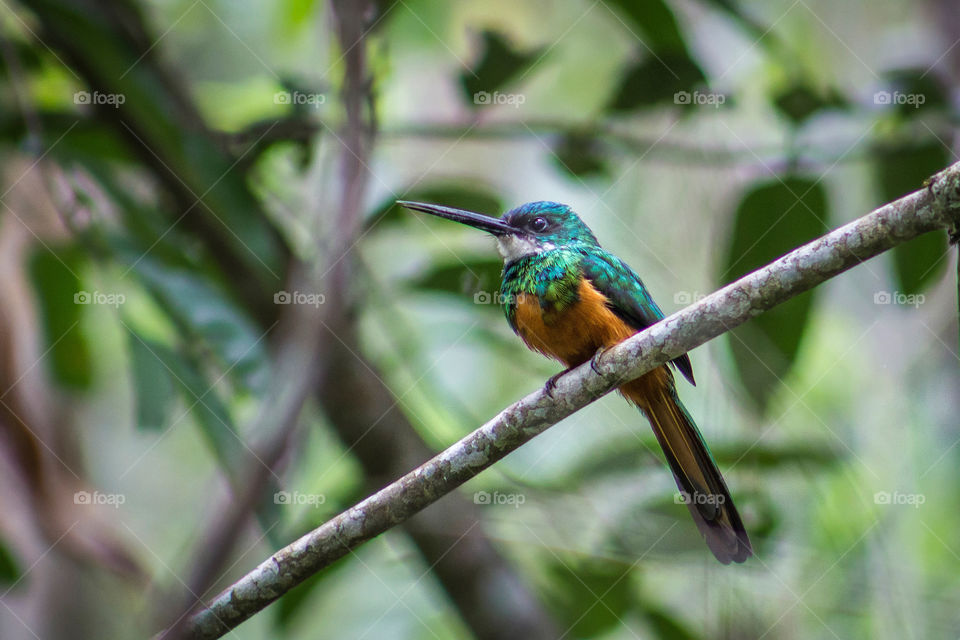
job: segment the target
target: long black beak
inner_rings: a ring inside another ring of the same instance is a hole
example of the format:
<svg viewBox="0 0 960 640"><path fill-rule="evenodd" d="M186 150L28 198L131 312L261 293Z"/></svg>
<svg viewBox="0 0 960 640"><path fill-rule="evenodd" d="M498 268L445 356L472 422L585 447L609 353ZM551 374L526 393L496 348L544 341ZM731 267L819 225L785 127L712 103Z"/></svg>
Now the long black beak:
<svg viewBox="0 0 960 640"><path fill-rule="evenodd" d="M409 209L433 215L465 224L490 233L496 236L501 236L518 232L518 230L500 219L481 214L449 207L431 204L406 201L396 201L399 205Z"/></svg>

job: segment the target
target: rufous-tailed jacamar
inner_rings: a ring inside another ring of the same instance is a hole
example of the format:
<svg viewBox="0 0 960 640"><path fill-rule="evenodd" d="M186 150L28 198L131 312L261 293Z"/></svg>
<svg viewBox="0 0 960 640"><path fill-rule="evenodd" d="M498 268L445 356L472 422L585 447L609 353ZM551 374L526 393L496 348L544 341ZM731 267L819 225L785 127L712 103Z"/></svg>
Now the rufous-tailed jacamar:
<svg viewBox="0 0 960 640"><path fill-rule="evenodd" d="M590 360L598 353L663 319L663 314L637 274L618 257L601 248L593 233L569 206L552 202L534 202L523 205L498 218L433 204L399 201L406 208L460 222L493 234L505 263L500 291L508 322L528 347L573 368ZM619 387L620 393L647 416L695 523L717 559L722 563L743 562L753 553L749 539L722 476L693 419L678 399L671 370L665 365ZM693 385L694 381L690 359L684 354L671 362Z"/></svg>

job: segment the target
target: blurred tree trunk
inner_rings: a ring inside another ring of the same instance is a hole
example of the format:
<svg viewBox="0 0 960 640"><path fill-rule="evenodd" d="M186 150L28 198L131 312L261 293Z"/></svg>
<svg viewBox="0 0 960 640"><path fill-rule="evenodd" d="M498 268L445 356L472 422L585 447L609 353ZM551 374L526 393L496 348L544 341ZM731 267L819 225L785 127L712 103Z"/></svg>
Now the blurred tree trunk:
<svg viewBox="0 0 960 640"><path fill-rule="evenodd" d="M183 213L182 226L204 242L236 296L265 329L275 321L277 309L271 298L283 283L280 277L291 259L289 251L246 186L238 161L219 148L217 134L208 131L175 75L164 66L136 3L99 0L39 0L29 3L40 20L42 40L56 49L93 90L127 96L120 108L102 107L97 114L119 134ZM483 534L478 509L459 496L450 496L411 523L406 530L473 634L479 638L556 637L555 624ZM372 486L383 484L410 470L433 454L397 406L390 390L360 353L350 304L342 304L329 326L339 339L327 338L332 348L318 397L341 438L356 453ZM340 25L343 41L364 39L370 15L362 16L364 3L337 3L336 8L352 22ZM349 224L359 231L364 183L354 169L344 170L344 201L353 210ZM361 132L369 87L351 87L345 97L349 130ZM348 261L337 273L334 286L345 293L357 290ZM360 135L347 143L366 154L372 141ZM247 242L265 246L255 257L234 235L241 232ZM170 223L180 219L171 211ZM347 66L356 58L347 54Z"/></svg>

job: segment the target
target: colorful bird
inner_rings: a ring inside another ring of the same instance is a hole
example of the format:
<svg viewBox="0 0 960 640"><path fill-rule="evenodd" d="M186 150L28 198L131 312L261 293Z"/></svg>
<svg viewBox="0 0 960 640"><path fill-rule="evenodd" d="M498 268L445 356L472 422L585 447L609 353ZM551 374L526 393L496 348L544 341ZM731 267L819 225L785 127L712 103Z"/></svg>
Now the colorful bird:
<svg viewBox="0 0 960 640"><path fill-rule="evenodd" d="M587 362L599 352L656 323L664 317L638 275L618 257L601 248L592 231L569 206L546 201L527 203L498 218L433 204L399 201L403 207L456 221L494 234L504 263L500 293L509 325L530 348L573 368ZM619 387L620 393L646 415L662 448L685 503L711 551L721 563L742 562L753 554L750 541L722 476L693 419L678 399L672 372L666 364ZM682 355L670 363L695 385L692 368L688 355ZM556 376L546 383L550 392Z"/></svg>

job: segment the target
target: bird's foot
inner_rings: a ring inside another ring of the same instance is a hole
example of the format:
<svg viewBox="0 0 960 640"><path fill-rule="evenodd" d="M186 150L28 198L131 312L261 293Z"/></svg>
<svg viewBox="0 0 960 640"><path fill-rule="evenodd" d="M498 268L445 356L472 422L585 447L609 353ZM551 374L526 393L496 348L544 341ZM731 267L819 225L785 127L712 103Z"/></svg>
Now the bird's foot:
<svg viewBox="0 0 960 640"><path fill-rule="evenodd" d="M548 396L553 397L553 392L560 377L568 373L577 367L570 367L548 378L544 386L544 389ZM610 348L606 347L600 347L590 359L590 365L592 370L599 375L603 375L601 371L598 368L598 359Z"/></svg>
<svg viewBox="0 0 960 640"><path fill-rule="evenodd" d="M599 364L599 359L605 352L610 349L607 347L600 347L590 359L590 365L592 370L599 375L604 375L598 368Z"/></svg>
<svg viewBox="0 0 960 640"><path fill-rule="evenodd" d="M556 386L558 379L572 370L573 367L570 367L550 377L546 382L544 386L544 390L549 397L553 398L553 392Z"/></svg>

